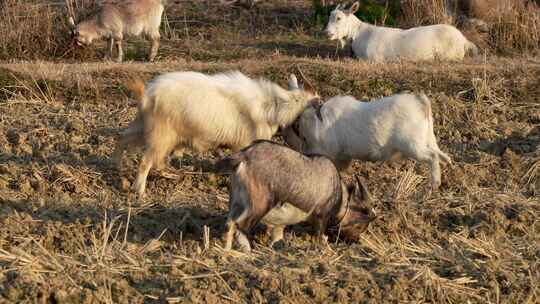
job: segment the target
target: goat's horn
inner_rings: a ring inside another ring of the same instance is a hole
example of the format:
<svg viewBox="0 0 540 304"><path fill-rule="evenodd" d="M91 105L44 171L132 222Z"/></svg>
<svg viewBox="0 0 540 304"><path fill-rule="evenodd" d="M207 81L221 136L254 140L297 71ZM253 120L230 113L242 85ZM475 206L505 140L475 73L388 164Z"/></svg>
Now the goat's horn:
<svg viewBox="0 0 540 304"><path fill-rule="evenodd" d="M302 79L305 84L305 86L304 86L307 91L310 91L314 93L316 92L316 90L314 86L312 84L305 76L301 70L300 67L296 66L297 69Z"/></svg>
<svg viewBox="0 0 540 304"><path fill-rule="evenodd" d="M366 186L360 178L356 174L354 175L357 183L358 188L361 192L362 196L365 201L369 201L371 200L371 196Z"/></svg>

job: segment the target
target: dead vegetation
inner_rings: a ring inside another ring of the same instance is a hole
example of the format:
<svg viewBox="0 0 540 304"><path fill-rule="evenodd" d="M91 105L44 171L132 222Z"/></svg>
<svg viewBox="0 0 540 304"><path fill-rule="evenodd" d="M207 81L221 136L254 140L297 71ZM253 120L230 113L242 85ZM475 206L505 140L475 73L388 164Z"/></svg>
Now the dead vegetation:
<svg viewBox="0 0 540 304"><path fill-rule="evenodd" d="M517 0L513 1L499 0L467 0L463 1L435 0L406 1L402 7L402 13L398 18L401 26L406 27L442 23L456 25L464 30L467 37L488 52L503 54L514 54L518 52L536 52L540 45L540 6L533 1ZM479 18L487 23L486 34L474 26L467 26L459 19L465 16L471 18Z"/></svg>
<svg viewBox="0 0 540 304"><path fill-rule="evenodd" d="M464 63L370 64L335 57L335 48L304 28L304 5L296 1L293 13L265 0L250 10L228 7L222 15L200 15L206 4L194 3L188 15L167 12L172 33L160 61L153 63L126 63L4 62L0 64L0 302L103 303L221 303L232 302L337 303L366 302L499 303L537 303L540 299L540 199L540 62L536 57L468 59ZM319 244L310 225L300 225L286 231L286 248L271 250L261 230L254 238L252 255L223 251L221 242L228 200L228 178L197 171L195 165L198 159L214 159L214 155L187 155L181 159L173 159L165 172L152 172L148 180L149 198L143 202L133 200L125 193L135 178L138 155L127 155L121 173L112 168L109 159L119 129L125 127L136 113L121 83L135 75L146 80L166 71L191 70L210 72L238 69L252 77L263 76L285 85L287 77L298 65L323 97L347 93L366 100L399 92L424 90L432 101L436 135L442 149L450 154L456 164L443 168L443 183L440 192L430 193L426 167L407 161L394 164L356 163L353 170L366 178L379 217L356 244L331 239ZM245 27L247 20L262 20L260 29ZM132 58L137 58L138 45L130 48ZM28 59L41 48L27 50Z"/></svg>
<svg viewBox="0 0 540 304"><path fill-rule="evenodd" d="M269 50L275 50L277 56L283 52L294 55L329 56L335 54L335 48L319 37L322 29L313 21L310 1L297 0L293 1L274 0L260 2L250 9L222 4L218 1L169 1L163 17L162 32L163 42L159 53L160 59L228 60L257 58ZM99 0L33 1L5 0L0 5L0 60L28 59L57 60L101 60L106 52L105 42L91 47L76 48L70 40L69 27L67 22L68 10L65 3L69 3L79 20L95 12L98 5ZM509 1L487 0L490 9L473 7L471 11L472 16L485 18L488 25L488 33L480 33L474 29L464 28L466 36L486 51L502 55L528 54L536 52L540 44L540 9L537 3L523 0ZM458 19L447 16L446 0L420 0L403 2L397 26L404 28L435 23L448 23L461 25ZM144 60L143 39L130 39L137 43L127 48L126 59ZM495 10L496 14L488 13Z"/></svg>

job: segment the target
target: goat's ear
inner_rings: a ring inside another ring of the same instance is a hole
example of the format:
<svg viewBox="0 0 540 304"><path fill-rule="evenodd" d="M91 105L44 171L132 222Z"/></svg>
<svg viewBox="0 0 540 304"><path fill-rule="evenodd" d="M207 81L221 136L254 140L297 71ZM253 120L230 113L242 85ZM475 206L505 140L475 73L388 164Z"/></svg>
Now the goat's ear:
<svg viewBox="0 0 540 304"><path fill-rule="evenodd" d="M340 10L342 8L342 4L340 2L335 8L335 10Z"/></svg>
<svg viewBox="0 0 540 304"><path fill-rule="evenodd" d="M348 12L351 14L355 14L358 10L360 5L361 4L357 1L350 7Z"/></svg>
<svg viewBox="0 0 540 304"><path fill-rule="evenodd" d="M354 194L357 200L362 201L371 201L371 195L368 190L367 187L363 181L357 176L359 175L355 175L356 183L355 192Z"/></svg>
<svg viewBox="0 0 540 304"><path fill-rule="evenodd" d="M298 81L295 75L294 74L290 74L288 82L288 89L291 90L298 90L299 88Z"/></svg>

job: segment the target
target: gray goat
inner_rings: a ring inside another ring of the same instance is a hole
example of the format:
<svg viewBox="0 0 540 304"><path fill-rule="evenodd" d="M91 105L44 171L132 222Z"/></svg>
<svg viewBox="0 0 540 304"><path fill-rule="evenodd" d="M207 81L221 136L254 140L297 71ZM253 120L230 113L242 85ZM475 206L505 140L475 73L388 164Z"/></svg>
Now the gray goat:
<svg viewBox="0 0 540 304"><path fill-rule="evenodd" d="M247 235L257 223L262 222L272 231L272 245L282 239L285 226L307 221L315 225L320 237L330 228L337 228L340 234L349 239L357 240L359 236L375 218L375 212L366 206L370 196L364 184L357 178L357 184L345 185L333 163L328 158L318 155L304 155L284 146L265 140L258 140L239 152L216 162L216 170L222 172L233 168L227 225L228 229L225 238L225 249L230 251L235 236L242 250L248 253L251 249Z"/></svg>

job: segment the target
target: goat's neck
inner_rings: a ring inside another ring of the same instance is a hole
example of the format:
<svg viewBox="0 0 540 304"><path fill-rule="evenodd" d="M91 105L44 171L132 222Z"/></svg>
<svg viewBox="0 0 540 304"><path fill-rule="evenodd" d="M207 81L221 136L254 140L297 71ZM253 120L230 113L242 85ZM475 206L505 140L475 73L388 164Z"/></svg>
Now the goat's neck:
<svg viewBox="0 0 540 304"><path fill-rule="evenodd" d="M355 16L354 15L350 18L348 31L346 38L348 40L353 40L363 32L369 28L371 26L368 24L363 22Z"/></svg>

